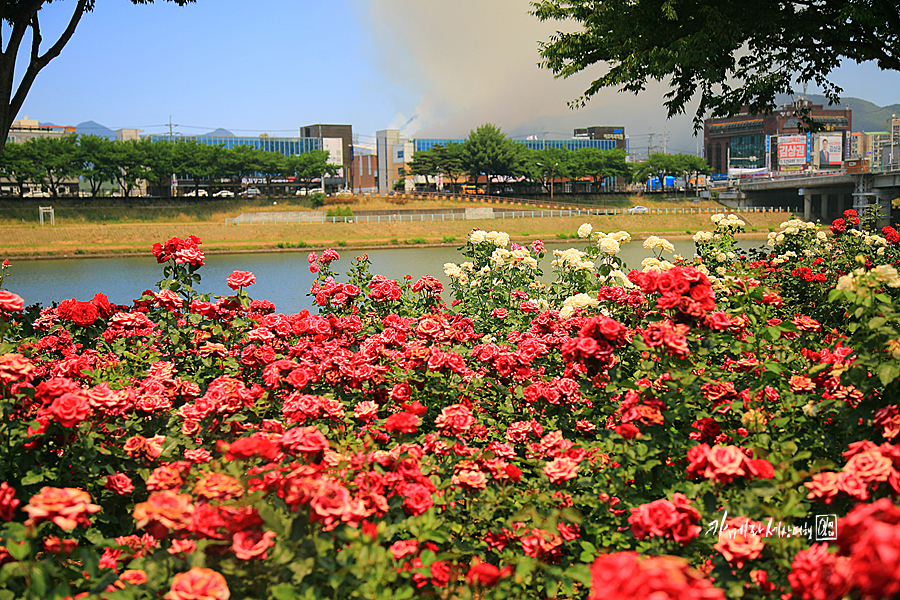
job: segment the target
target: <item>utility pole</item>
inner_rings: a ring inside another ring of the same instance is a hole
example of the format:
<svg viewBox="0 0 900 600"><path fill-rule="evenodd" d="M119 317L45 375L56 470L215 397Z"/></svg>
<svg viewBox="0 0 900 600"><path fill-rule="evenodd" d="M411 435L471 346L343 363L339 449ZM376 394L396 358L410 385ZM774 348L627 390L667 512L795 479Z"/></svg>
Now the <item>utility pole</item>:
<svg viewBox="0 0 900 600"><path fill-rule="evenodd" d="M172 117L170 114L169 125L169 137L170 135L169 141L174 141L173 134L173 128Z"/></svg>
<svg viewBox="0 0 900 600"><path fill-rule="evenodd" d="M653 135L652 133L648 133L648 145L647 154L648 160L652 153L653 147Z"/></svg>

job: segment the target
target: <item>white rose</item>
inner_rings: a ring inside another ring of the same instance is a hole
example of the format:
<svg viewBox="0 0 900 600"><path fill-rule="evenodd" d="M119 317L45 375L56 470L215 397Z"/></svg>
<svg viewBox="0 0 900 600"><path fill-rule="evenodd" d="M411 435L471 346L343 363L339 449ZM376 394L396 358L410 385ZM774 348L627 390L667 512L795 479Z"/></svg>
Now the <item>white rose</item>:
<svg viewBox="0 0 900 600"><path fill-rule="evenodd" d="M593 228L590 223L584 223L579 227L577 231L578 237L583 239L587 238L592 234Z"/></svg>
<svg viewBox="0 0 900 600"><path fill-rule="evenodd" d="M617 254L620 250L620 246L618 242L611 238L600 238L598 245L600 251L609 255L613 255Z"/></svg>

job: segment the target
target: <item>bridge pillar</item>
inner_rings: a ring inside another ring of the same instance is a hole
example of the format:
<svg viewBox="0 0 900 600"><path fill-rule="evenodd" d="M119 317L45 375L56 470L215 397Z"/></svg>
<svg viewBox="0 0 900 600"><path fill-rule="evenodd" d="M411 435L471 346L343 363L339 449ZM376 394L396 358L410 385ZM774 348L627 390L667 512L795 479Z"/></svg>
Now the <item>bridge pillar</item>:
<svg viewBox="0 0 900 600"><path fill-rule="evenodd" d="M812 204L812 194L808 193L803 193L804 203L804 213L803 219L807 222L811 220Z"/></svg>
<svg viewBox="0 0 900 600"><path fill-rule="evenodd" d="M828 221L829 206L830 206L832 194L823 193L821 196L821 219L824 223Z"/></svg>

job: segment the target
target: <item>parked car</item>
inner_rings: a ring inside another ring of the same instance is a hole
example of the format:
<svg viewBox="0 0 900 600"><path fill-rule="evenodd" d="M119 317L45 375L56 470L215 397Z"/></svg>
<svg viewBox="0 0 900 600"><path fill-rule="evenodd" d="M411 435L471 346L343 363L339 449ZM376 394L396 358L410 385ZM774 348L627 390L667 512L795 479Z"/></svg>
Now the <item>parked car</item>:
<svg viewBox="0 0 900 600"><path fill-rule="evenodd" d="M213 194L214 197L234 197L235 194L232 191L223 189L218 191Z"/></svg>
<svg viewBox="0 0 900 600"><path fill-rule="evenodd" d="M644 206L639 205L626 209L625 212L629 214L641 214L650 213L649 209Z"/></svg>
<svg viewBox="0 0 900 600"><path fill-rule="evenodd" d="M304 196L308 194L308 192L306 188L299 188L295 193L296 196Z"/></svg>
<svg viewBox="0 0 900 600"><path fill-rule="evenodd" d="M239 194L244 197L255 197L261 195L260 190L256 188L248 188Z"/></svg>
<svg viewBox="0 0 900 600"><path fill-rule="evenodd" d="M207 197L208 195L207 190L202 189L198 190L193 190L183 195L186 197Z"/></svg>

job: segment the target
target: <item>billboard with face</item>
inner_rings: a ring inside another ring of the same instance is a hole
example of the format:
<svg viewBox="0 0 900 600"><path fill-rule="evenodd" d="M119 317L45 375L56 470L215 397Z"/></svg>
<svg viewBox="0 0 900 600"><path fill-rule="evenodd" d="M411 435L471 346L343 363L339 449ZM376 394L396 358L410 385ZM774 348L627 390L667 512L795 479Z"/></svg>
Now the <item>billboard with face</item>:
<svg viewBox="0 0 900 600"><path fill-rule="evenodd" d="M828 169L841 166L843 158L842 147L842 135L818 135L814 144L813 161L814 165L820 169Z"/></svg>

